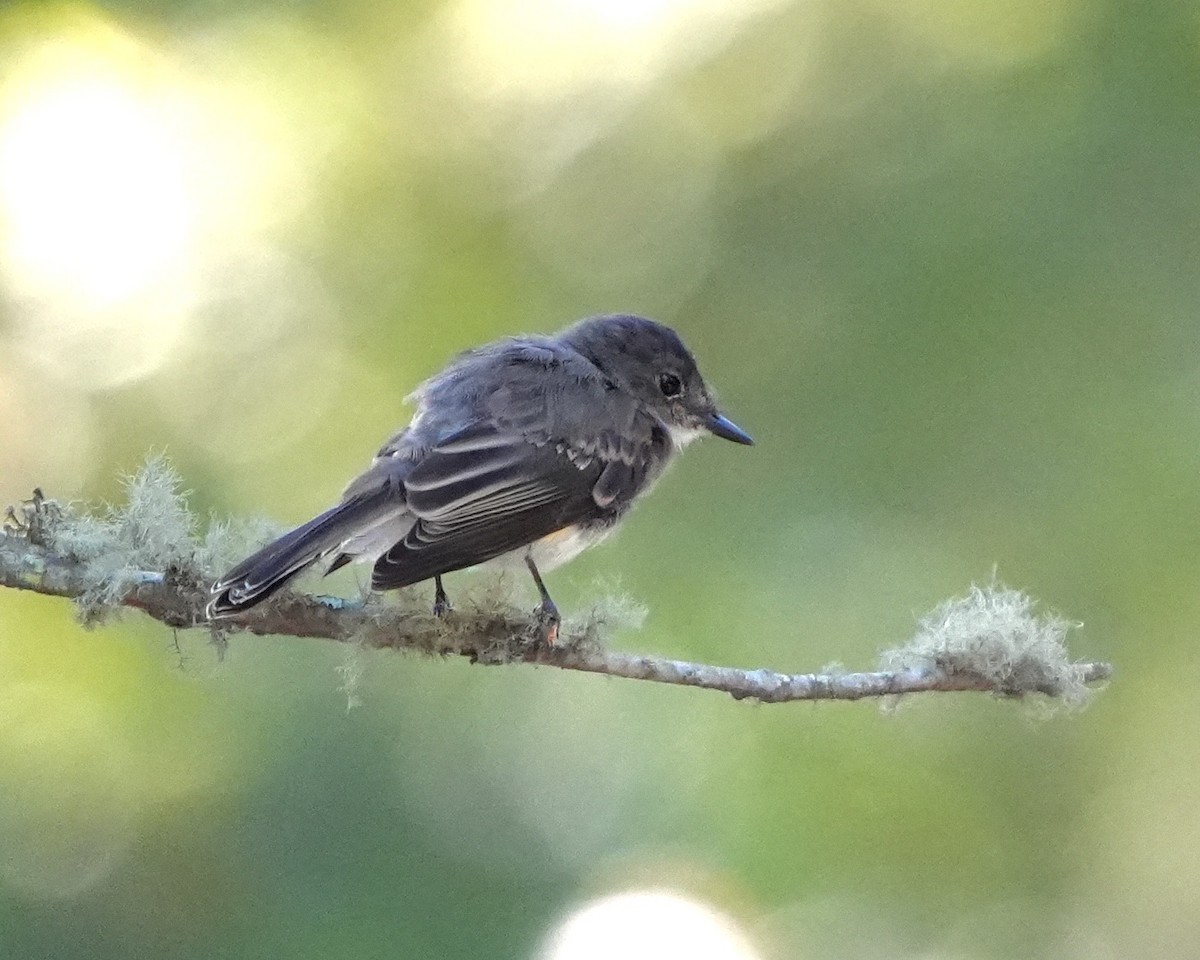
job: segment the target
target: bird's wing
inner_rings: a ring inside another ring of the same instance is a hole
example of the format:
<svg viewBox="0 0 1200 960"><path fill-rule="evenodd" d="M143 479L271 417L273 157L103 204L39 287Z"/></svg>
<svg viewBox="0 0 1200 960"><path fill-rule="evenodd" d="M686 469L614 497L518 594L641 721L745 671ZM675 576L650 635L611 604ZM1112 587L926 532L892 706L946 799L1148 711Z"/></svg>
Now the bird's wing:
<svg viewBox="0 0 1200 960"><path fill-rule="evenodd" d="M489 424L479 424L463 430L437 445L413 467L404 482L408 509L416 519L408 535L379 558L373 570L372 587L383 590L401 587L494 558L575 523L600 516L609 503L600 504L593 492L607 465L603 459L575 454L560 445L532 442L520 434Z"/></svg>

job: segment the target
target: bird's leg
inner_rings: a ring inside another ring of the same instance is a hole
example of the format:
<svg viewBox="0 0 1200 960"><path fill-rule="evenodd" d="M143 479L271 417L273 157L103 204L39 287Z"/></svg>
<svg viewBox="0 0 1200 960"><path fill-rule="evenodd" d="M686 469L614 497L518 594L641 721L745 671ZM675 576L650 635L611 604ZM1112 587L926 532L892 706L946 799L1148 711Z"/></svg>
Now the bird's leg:
<svg viewBox="0 0 1200 960"><path fill-rule="evenodd" d="M435 595L433 607L433 613L436 618L442 618L453 609L444 589L442 579L440 575L435 575Z"/></svg>
<svg viewBox="0 0 1200 960"><path fill-rule="evenodd" d="M553 646L557 639L561 619L557 608L547 590L531 555L527 554L525 558L526 564L534 580L540 594L541 602L536 612L539 623L545 628L545 639L547 644Z"/></svg>

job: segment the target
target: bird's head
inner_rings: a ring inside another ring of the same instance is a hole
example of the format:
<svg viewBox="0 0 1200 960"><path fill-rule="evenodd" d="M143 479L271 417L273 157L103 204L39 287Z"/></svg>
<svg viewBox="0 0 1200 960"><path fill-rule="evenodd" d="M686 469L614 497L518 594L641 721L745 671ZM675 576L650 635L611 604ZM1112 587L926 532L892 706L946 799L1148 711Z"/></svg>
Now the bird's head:
<svg viewBox="0 0 1200 960"><path fill-rule="evenodd" d="M636 315L606 315L585 319L563 332L563 338L590 360L620 389L634 397L663 423L677 446L682 446L706 432L741 444L752 445L752 438L721 413L690 352L675 331L660 323Z"/></svg>

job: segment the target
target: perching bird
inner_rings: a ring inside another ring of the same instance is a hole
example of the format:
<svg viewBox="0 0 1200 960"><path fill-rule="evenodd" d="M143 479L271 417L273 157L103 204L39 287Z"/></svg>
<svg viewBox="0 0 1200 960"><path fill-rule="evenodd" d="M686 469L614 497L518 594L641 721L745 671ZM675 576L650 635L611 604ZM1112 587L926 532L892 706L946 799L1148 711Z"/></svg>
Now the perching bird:
<svg viewBox="0 0 1200 960"><path fill-rule="evenodd" d="M372 589L389 590L435 579L435 614L449 611L441 575L488 561L525 563L542 597L538 614L553 642L560 616L540 576L607 536L640 496L649 490L678 451L705 431L740 444L752 444L751 438L719 412L690 352L672 328L635 315L608 315L584 319L556 335L511 337L464 352L412 394L417 409L409 425L388 441L365 472L351 483L335 506L256 552L214 583L207 611L211 618L234 615L262 601L314 562L329 557L328 573L358 558L373 561Z"/></svg>

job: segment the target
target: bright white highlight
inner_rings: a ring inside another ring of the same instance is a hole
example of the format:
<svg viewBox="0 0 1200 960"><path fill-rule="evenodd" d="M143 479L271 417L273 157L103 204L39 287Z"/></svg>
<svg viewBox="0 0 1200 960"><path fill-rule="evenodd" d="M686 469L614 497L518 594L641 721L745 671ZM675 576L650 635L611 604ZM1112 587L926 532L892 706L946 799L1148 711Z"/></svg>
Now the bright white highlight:
<svg viewBox="0 0 1200 960"><path fill-rule="evenodd" d="M34 293L51 292L101 309L136 295L185 264L196 229L196 209L187 185L187 145L172 132L167 112L116 76L90 66L44 78L16 100L0 128L0 214L4 222L4 267L14 285Z"/></svg>
<svg viewBox="0 0 1200 960"><path fill-rule="evenodd" d="M317 152L295 141L272 77L233 73L228 60L206 72L203 50L176 49L171 57L102 19L82 11L59 24L39 42L21 46L0 75L0 284L13 295L5 349L67 388L84 392L128 384L160 373L171 358L181 352L216 277L253 269L245 255L269 246L272 229L303 208L312 190L303 176ZM256 56L275 52L275 35L263 33L255 47ZM257 310L246 311L246 324L256 323Z"/></svg>
<svg viewBox="0 0 1200 960"><path fill-rule="evenodd" d="M661 960L673 957L685 957L689 960L759 960L760 955L730 920L707 906L677 894L665 891L638 891L615 895L592 902L566 918L539 955L539 960Z"/></svg>
<svg viewBox="0 0 1200 960"><path fill-rule="evenodd" d="M193 110L166 64L119 31L88 20L77 26L78 33L30 48L8 71L0 88L0 280L14 294L10 344L31 363L72 389L97 389L131 382L157 371L183 335L198 239L202 197L196 190L194 171L212 157L186 128Z"/></svg>

